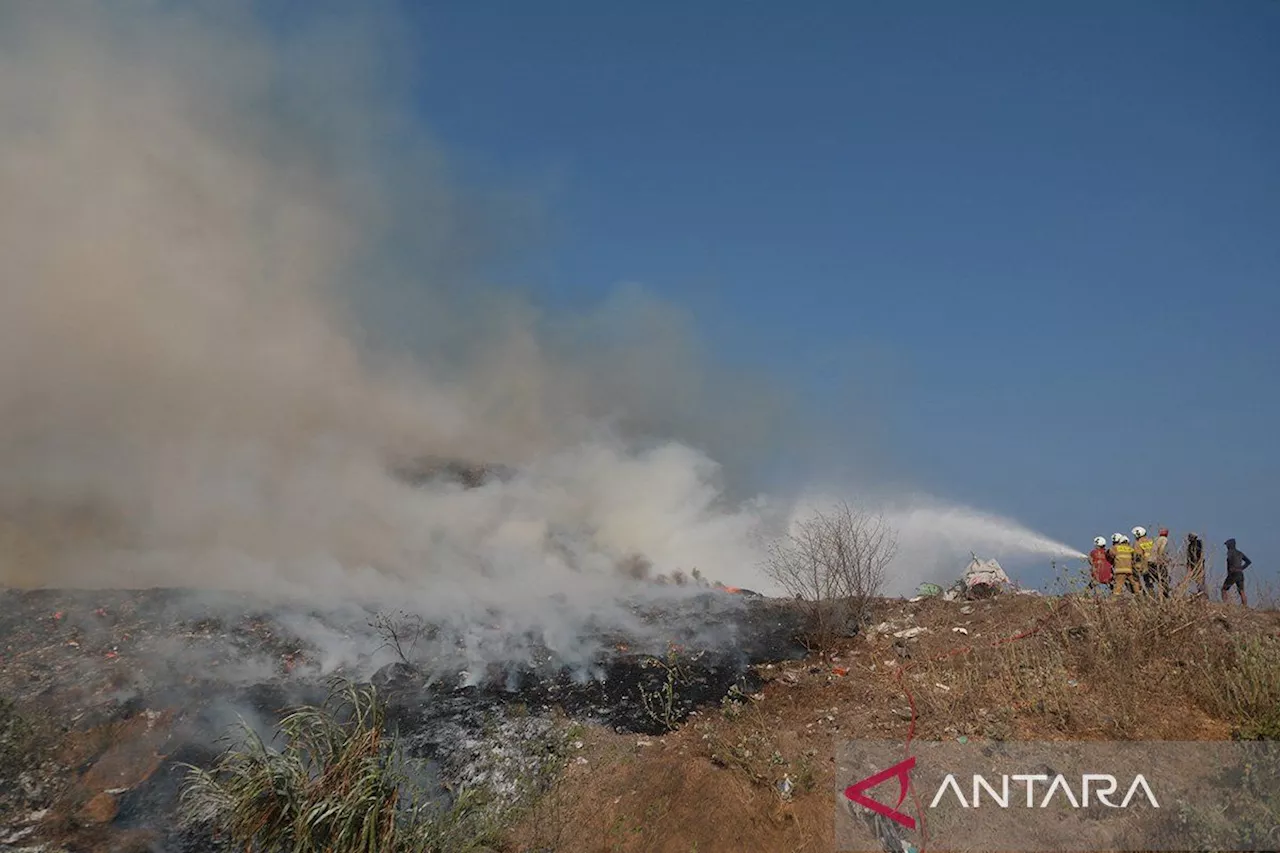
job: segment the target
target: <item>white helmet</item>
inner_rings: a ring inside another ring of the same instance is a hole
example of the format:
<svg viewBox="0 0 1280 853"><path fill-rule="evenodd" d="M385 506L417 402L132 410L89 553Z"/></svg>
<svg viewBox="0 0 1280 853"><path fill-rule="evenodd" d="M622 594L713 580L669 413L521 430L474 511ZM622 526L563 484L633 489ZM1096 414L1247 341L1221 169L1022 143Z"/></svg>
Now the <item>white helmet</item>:
<svg viewBox="0 0 1280 853"><path fill-rule="evenodd" d="M1094 539L1095 546L1100 547L1105 547L1107 543L1104 537L1099 536Z"/></svg>
<svg viewBox="0 0 1280 853"><path fill-rule="evenodd" d="M1111 540L1113 544L1118 544L1125 539L1124 535L1118 532L1112 535Z"/></svg>
<svg viewBox="0 0 1280 853"><path fill-rule="evenodd" d="M1125 544L1130 544L1130 540L1128 536L1122 535L1121 538L1121 542Z"/></svg>
<svg viewBox="0 0 1280 853"><path fill-rule="evenodd" d="M1135 538L1141 538L1145 536L1147 532L1146 529L1140 526L1137 526L1131 531Z"/></svg>

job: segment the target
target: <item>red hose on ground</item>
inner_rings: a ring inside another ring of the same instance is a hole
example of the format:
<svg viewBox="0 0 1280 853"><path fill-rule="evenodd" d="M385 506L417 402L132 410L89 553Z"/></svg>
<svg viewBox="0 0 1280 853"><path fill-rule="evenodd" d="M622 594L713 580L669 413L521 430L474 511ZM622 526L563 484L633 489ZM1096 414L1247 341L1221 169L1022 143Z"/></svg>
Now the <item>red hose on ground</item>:
<svg viewBox="0 0 1280 853"><path fill-rule="evenodd" d="M917 711L913 695L904 680L905 673L917 663L913 662L898 668L895 680L907 699L911 715L907 734L904 744L905 753L910 757L910 745L916 731ZM1050 606L1050 612L1039 618L1031 628L1013 635L990 642L989 647L997 647L1004 644L1028 638L1039 633L1050 618L1056 614L1059 602L1053 602ZM911 790L913 803L920 820L922 842L920 848L920 853L924 853L927 848L928 837L924 814L916 791L913 786ZM954 648L944 653L928 659L927 662L943 660L956 655L971 652L975 647L971 644Z"/></svg>

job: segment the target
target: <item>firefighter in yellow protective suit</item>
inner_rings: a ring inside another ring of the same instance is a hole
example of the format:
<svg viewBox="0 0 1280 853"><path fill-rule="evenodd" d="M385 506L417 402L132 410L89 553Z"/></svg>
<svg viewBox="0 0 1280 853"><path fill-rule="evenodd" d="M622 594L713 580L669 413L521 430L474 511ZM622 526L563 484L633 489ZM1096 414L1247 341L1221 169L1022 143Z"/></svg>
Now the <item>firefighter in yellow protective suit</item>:
<svg viewBox="0 0 1280 853"><path fill-rule="evenodd" d="M1149 537L1145 528L1137 525L1131 531L1134 538L1133 546L1134 552L1134 574L1148 594L1156 594L1157 580L1154 561L1154 553L1155 545L1154 540Z"/></svg>
<svg viewBox="0 0 1280 853"><path fill-rule="evenodd" d="M1125 535L1117 533L1112 536L1112 546L1111 553L1114 570L1114 594L1120 594L1127 586L1135 594L1141 593L1141 586L1134 573L1135 550Z"/></svg>

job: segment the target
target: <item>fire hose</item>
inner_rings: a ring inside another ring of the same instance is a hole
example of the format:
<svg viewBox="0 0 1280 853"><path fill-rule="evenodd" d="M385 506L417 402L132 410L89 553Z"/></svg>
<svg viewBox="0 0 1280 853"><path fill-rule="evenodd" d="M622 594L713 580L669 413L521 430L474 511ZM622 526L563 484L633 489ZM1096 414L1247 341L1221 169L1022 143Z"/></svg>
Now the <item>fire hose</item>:
<svg viewBox="0 0 1280 853"><path fill-rule="evenodd" d="M896 684L906 697L910 712L910 718L908 730L904 743L904 750L909 758L911 743L915 734L918 714L913 695L904 678L906 672L916 665L914 661L898 668L895 678ZM1055 601L1050 604L1049 612L1038 618L1030 628L1009 636L1000 638L988 644L987 647L993 648L1034 636L1042 630L1051 618L1055 616L1060 602ZM920 817L921 836L922 842L918 853L923 853L927 849L928 837L923 810L917 793L913 785L911 789L912 803ZM955 656L972 652L976 647L971 643L956 647L925 661L929 663L947 659Z"/></svg>

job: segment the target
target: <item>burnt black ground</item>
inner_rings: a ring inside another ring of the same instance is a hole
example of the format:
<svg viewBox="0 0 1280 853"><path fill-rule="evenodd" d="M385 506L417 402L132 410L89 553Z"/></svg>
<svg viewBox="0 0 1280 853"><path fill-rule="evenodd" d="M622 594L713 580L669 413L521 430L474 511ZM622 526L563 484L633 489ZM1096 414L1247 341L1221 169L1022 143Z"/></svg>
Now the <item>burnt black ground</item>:
<svg viewBox="0 0 1280 853"><path fill-rule="evenodd" d="M529 656L487 666L482 673L460 673L453 662L438 667L439 656L393 661L370 626L377 609L351 609L339 615L297 606L271 606L247 597L160 590L0 590L0 695L71 733L167 711L163 766L119 795L114 828L155 830L161 850L209 849L208 842L177 831L174 817L182 779L179 763L206 765L216 756L230 727L242 717L265 736L288 708L324 700L331 675L375 683L388 702L389 715L412 755L428 760L442 785L475 777L478 757L494 738L512 741L535 737L556 709L576 721L601 723L623 732L658 734L697 708L717 703L734 687L747 694L759 689L751 664L803 658L797 614L784 602L707 591L658 604L646 598L630 607L645 635L632 636L601 628L589 666L569 666L533 639ZM347 657L327 671L320 666L327 652L293 629L302 624L319 627L324 637L350 638ZM659 699L670 676L658 659L678 663L671 706L656 717L646 709L642 693Z"/></svg>

